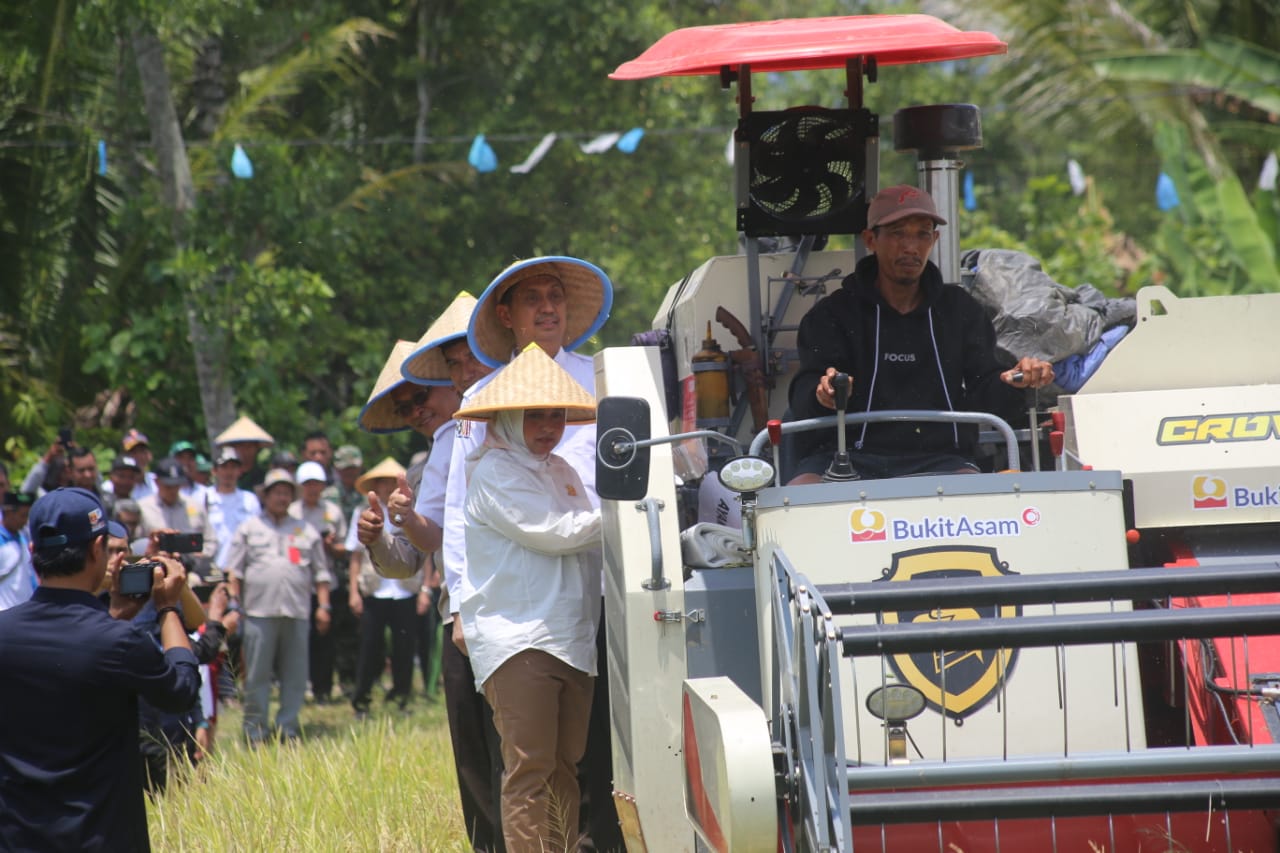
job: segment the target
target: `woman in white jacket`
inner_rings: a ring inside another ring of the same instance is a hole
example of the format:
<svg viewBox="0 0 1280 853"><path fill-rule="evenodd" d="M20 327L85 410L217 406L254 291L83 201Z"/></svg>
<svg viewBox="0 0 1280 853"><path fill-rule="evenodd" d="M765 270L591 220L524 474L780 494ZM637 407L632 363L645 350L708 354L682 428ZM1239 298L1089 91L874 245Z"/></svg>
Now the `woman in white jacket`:
<svg viewBox="0 0 1280 853"><path fill-rule="evenodd" d="M574 468L553 452L567 424L594 421L594 398L536 346L522 353L460 411L456 417L490 420L485 443L468 458L468 482L465 508L467 559L460 610L467 648L480 690L492 707L503 755L502 822L508 853L575 850L580 796L575 769L584 752L596 666L596 638L601 582L600 521Z"/></svg>

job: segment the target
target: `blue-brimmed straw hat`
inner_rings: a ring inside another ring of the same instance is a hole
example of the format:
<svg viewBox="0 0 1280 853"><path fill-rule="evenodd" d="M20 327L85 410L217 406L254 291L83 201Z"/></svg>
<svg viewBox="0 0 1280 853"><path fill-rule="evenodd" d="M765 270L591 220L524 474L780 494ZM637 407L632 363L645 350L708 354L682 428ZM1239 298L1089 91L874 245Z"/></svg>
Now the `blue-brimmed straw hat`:
<svg viewBox="0 0 1280 853"><path fill-rule="evenodd" d="M395 344L376 381L373 389L357 420L358 426L368 432L381 434L398 432L408 428L403 418L397 417L394 412L394 404L389 395L394 388L406 381L401 374L401 365L416 345L411 341L399 340Z"/></svg>
<svg viewBox="0 0 1280 853"><path fill-rule="evenodd" d="M479 298L467 331L468 342L476 358L490 367L499 367L511 361L516 342L512 330L503 325L497 315L496 308L505 293L523 280L537 276L550 276L559 280L564 288L566 299L565 339L561 346L566 350L573 351L594 335L608 319L613 299L613 289L610 279L600 268L584 260L565 256L546 256L524 260L511 265L496 277Z"/></svg>
<svg viewBox="0 0 1280 853"><path fill-rule="evenodd" d="M461 291L449 306L431 325L415 345L400 367L400 375L408 381L423 385L447 385L452 383L443 353L443 346L466 338L468 325L477 303L476 299L469 292Z"/></svg>

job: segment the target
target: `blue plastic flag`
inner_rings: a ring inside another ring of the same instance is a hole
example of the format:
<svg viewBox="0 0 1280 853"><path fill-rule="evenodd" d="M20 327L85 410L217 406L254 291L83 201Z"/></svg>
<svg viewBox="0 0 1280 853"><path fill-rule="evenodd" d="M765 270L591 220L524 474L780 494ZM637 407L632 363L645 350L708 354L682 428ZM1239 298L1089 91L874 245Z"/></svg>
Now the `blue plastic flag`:
<svg viewBox="0 0 1280 853"><path fill-rule="evenodd" d="M254 169L252 163L240 144L236 144L234 148L231 164L231 168L235 177L241 179L252 179L254 176Z"/></svg>
<svg viewBox="0 0 1280 853"><path fill-rule="evenodd" d="M974 181L972 172L966 172L964 180L963 193L964 206L967 211L973 211L977 209L977 204L974 186Z"/></svg>
<svg viewBox="0 0 1280 853"><path fill-rule="evenodd" d="M619 140L616 145L617 149L627 154L633 154L644 134L644 129L637 127L626 132Z"/></svg>
<svg viewBox="0 0 1280 853"><path fill-rule="evenodd" d="M468 162L477 172L484 173L495 171L498 165L497 156L487 142L484 134L479 134L474 139L468 155Z"/></svg>
<svg viewBox="0 0 1280 853"><path fill-rule="evenodd" d="M1160 211L1167 211L1177 207L1180 201L1175 185L1171 177L1162 171L1158 176L1156 188L1156 200Z"/></svg>
<svg viewBox="0 0 1280 853"><path fill-rule="evenodd" d="M100 139L97 144L97 150L98 166L97 171L98 175L103 176L107 175L107 149L105 141Z"/></svg>

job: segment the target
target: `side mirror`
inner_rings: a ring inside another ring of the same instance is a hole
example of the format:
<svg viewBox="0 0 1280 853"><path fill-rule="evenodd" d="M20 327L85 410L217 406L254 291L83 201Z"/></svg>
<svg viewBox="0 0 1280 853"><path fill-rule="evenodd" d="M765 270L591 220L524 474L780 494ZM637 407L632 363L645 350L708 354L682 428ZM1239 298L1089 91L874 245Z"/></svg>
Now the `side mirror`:
<svg viewBox="0 0 1280 853"><path fill-rule="evenodd" d="M622 500L639 500L647 494L650 454L648 447L635 447L636 442L647 441L650 437L650 408L646 399L632 397L609 396L599 400L597 407L596 489L601 499Z"/></svg>

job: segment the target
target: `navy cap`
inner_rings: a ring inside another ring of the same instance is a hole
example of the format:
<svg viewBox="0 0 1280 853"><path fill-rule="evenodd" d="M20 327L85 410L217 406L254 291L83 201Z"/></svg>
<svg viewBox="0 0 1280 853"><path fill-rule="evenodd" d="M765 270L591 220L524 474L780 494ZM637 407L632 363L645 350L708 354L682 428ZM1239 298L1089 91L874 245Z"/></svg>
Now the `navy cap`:
<svg viewBox="0 0 1280 853"><path fill-rule="evenodd" d="M30 513L28 523L35 549L62 548L86 544L105 533L118 538L128 538L127 530L120 524L108 521L105 509L97 496L86 489L75 487L63 487L48 493L35 502Z"/></svg>
<svg viewBox="0 0 1280 853"><path fill-rule="evenodd" d="M171 458L165 458L156 464L155 471L157 483L165 486L184 485L187 481L186 472L179 463Z"/></svg>

